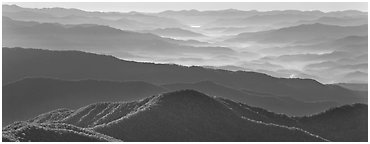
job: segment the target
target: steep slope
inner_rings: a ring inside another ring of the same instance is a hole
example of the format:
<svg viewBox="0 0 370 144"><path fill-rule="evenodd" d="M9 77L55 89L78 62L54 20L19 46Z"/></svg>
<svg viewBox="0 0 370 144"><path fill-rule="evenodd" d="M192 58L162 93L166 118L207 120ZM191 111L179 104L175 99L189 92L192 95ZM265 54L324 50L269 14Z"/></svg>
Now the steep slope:
<svg viewBox="0 0 370 144"><path fill-rule="evenodd" d="M63 107L68 108L75 108L92 103L99 102L132 101L139 100L145 97L168 91L187 89L193 89L210 95L247 103L248 105L260 107L276 113L281 113L293 116L299 116L308 115L320 112L336 105L334 102L303 102L291 98L274 95L268 95L255 92L245 92L217 84L213 82L207 81L189 84L172 84L157 86L143 82L124 82L106 81L88 80L70 81L47 78L26 78L19 81L12 83L3 86L3 123L4 125L17 120L25 120L40 113Z"/></svg>
<svg viewBox="0 0 370 144"><path fill-rule="evenodd" d="M301 128L305 130L318 135L322 137L331 141L342 142L346 141L359 142L364 142L368 141L368 131L367 127L368 123L368 109L367 105L363 104L358 104L346 105L338 107L334 107L320 113L308 116L300 117L288 117L285 115L273 113L264 109L249 106L245 104L240 103L236 103L226 99L223 99L227 104L230 107L235 111L246 117L251 119L258 120L268 123L273 123L281 125L291 126Z"/></svg>
<svg viewBox="0 0 370 144"><path fill-rule="evenodd" d="M92 136L96 136L106 138L110 136L127 141L324 141L328 140L333 141L367 141L367 105L361 104L348 105L335 108L329 110L315 115L303 117L289 117L282 114L278 114L259 108L236 102L228 99L211 97L193 90L182 90L149 97L138 101L128 102L121 102L99 103L91 104L76 110L60 109L43 114L36 117L25 122L17 122L3 128L3 141L16 140L17 130L27 127L37 127L35 129L53 129L52 132L58 129L75 131ZM32 130L20 136L19 138L31 138L36 141L56 141L57 137L50 133L37 137L32 136L40 132ZM101 133L108 135L104 137ZM67 141L63 140L58 139L58 141Z"/></svg>
<svg viewBox="0 0 370 144"><path fill-rule="evenodd" d="M299 118L298 121L304 125L305 129L309 131L334 141L368 141L368 106L363 104L354 104L352 105L348 105L331 109L321 113L314 115L306 117Z"/></svg>
<svg viewBox="0 0 370 144"><path fill-rule="evenodd" d="M244 42L251 41L267 43L290 43L315 42L323 40L330 40L344 37L353 35L358 36L367 36L367 31L368 27L367 25L355 26L349 26L345 27L341 26L329 25L320 24L316 23L317 24L306 24L295 26L289 27L273 30L257 32L246 33L242 33L226 41L233 42Z"/></svg>
<svg viewBox="0 0 370 144"><path fill-rule="evenodd" d="M157 94L165 91L165 89L145 82L127 82L105 81L89 80L71 81L43 78L27 78L22 80L12 83L3 86L3 93L2 97L3 103L3 119L2 121L3 125L14 121L25 120L38 114L60 108L68 108L73 109L92 103L108 101L114 102L115 101L129 101L138 100L148 96Z"/></svg>
<svg viewBox="0 0 370 144"><path fill-rule="evenodd" d="M71 125L60 123L49 123L51 124L41 123L16 122L4 128L2 132L2 141L5 142L63 142L118 142L122 140L115 139L109 136L104 135L91 130L81 128Z"/></svg>
<svg viewBox="0 0 370 144"><path fill-rule="evenodd" d="M307 102L328 101L332 101L342 104L358 102L366 103L367 100L359 96L356 92L337 86L330 86L322 84L314 80L308 79L297 79L275 78L262 73L238 71L236 72L221 70L208 69L200 67L187 67L175 65L146 63L131 62L118 59L111 56L106 56L74 51L53 51L32 49L12 48L3 48L3 84L4 84L27 77L33 77L38 76L59 78L69 80L93 79L102 80L110 80L121 81L126 80L144 81L159 85L171 83L192 83L202 81L212 81L234 89L242 89L257 92L269 93L275 95L280 95L293 98L298 100Z"/></svg>
<svg viewBox="0 0 370 144"><path fill-rule="evenodd" d="M259 122L240 117L236 115L226 106L213 98L198 92L190 90L186 90L176 92L163 94L152 98L144 105L127 115L121 118L104 125L93 127L96 131L118 138L124 139L130 141L322 141L323 139L296 128L287 128L287 127ZM268 134L264 133L269 130Z"/></svg>
<svg viewBox="0 0 370 144"><path fill-rule="evenodd" d="M64 108L60 108L62 109L58 109L45 113L41 114L33 118L26 121L26 122L33 123L48 123L57 122L68 117L69 116L75 111L73 110L68 109Z"/></svg>
<svg viewBox="0 0 370 144"><path fill-rule="evenodd" d="M287 97L279 96L279 95L255 93L250 92L248 93L238 90L217 84L213 82L207 81L195 83L183 83L162 85L162 86L171 90L191 89L196 90L209 95L225 98L242 102L252 106L260 107L277 113L282 113L287 115L296 116L301 116L308 115L324 111L325 110L338 104L331 102L305 102L297 100Z"/></svg>

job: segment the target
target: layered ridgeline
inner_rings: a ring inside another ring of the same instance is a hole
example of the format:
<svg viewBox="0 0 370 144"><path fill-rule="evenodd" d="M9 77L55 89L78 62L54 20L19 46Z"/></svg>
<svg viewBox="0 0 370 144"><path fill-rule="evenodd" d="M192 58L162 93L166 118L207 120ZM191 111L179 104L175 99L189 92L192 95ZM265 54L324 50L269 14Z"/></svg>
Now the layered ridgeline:
<svg viewBox="0 0 370 144"><path fill-rule="evenodd" d="M206 37L206 36L200 33L197 33L189 30L178 28L164 28L166 29L162 29L146 30L142 32L146 32L151 33L161 36L166 37Z"/></svg>
<svg viewBox="0 0 370 144"><path fill-rule="evenodd" d="M262 73L239 71L234 72L232 71L209 69L195 66L189 67L166 64L143 63L121 60L111 56L101 55L76 51L55 51L35 49L11 48L3 48L3 84L7 84L27 77L46 77L59 78L65 80L80 80L87 79L121 81L144 81L158 85L180 83L194 83L202 81L211 81L234 89L269 94L286 97L308 102L331 101L340 104L344 104L356 102L367 102L366 96L361 95L357 92L334 85L325 85L311 79L287 78L277 78Z"/></svg>
<svg viewBox="0 0 370 144"><path fill-rule="evenodd" d="M55 8L41 9L34 9L24 8L13 5L3 5L3 46L10 47L27 47L57 50L75 50L112 55L119 58L144 62L173 63L184 65L201 65L222 66L229 65L266 73L278 77L290 77L311 78L324 83L340 82L351 83L367 83L367 12L349 11L329 12L288 10L284 11L268 11L264 12L254 11L225 10L209 11L167 11L159 13L148 13L132 12L128 13L110 12L91 12L74 9ZM322 63L328 63L318 67Z"/></svg>
<svg viewBox="0 0 370 144"><path fill-rule="evenodd" d="M161 37L150 33L142 33L131 31L126 31L103 25L88 24L70 25L65 25L57 23L42 23L31 21L18 21L7 17L3 17L3 42L4 40L3 46L14 47L35 47L44 49L61 50L77 50L98 53L110 54L122 58L126 58L144 60L155 55L157 59L166 59L180 56L184 54L191 55L197 55L202 54L202 56L211 57L221 54L233 54L236 52L229 48L217 46L203 46L197 47L189 45L194 45L195 42L170 39Z"/></svg>
<svg viewBox="0 0 370 144"><path fill-rule="evenodd" d="M125 13L113 12L93 12L85 11L77 9L53 8L39 9L25 8L14 5L2 5L3 9L3 15L9 17L19 20L30 21L35 21L52 23L71 24L93 24L106 25L117 28L121 29L130 30L137 30L158 28L179 27L179 28L187 26L174 19L136 12Z"/></svg>
<svg viewBox="0 0 370 144"><path fill-rule="evenodd" d="M139 100L150 95L155 95L164 92L185 89L193 89L207 94L213 96L230 99L266 109L276 113L283 113L292 116L302 116L320 112L326 109L338 105L334 102L307 102L296 100L292 98L266 94L249 91L242 91L224 86L210 81L204 81L195 83L183 84L170 84L159 86L144 82L134 81L119 82L115 81L91 80L81 80L71 81L49 78L26 78L3 86L3 93L2 98L3 102L3 118L2 120L3 126L15 121L22 121L35 116L41 113L64 107L65 108L75 109L91 103L106 101L130 101Z"/></svg>
<svg viewBox="0 0 370 144"><path fill-rule="evenodd" d="M15 48L3 48L3 125L15 121L20 121L44 112L63 107L74 109L92 103L103 101L127 101L138 100L149 95L154 95L162 92L185 89L194 89L210 95L230 99L266 109L278 113L283 113L292 116L302 116L320 112L334 106L358 102L367 103L366 93L347 89L334 85L325 85L309 79L292 79L276 78L260 73L250 72L217 70L198 67L187 67L175 65L142 63L121 60L110 56L100 55L75 51L56 51ZM30 77L51 77L49 78L28 78Z"/></svg>
<svg viewBox="0 0 370 144"><path fill-rule="evenodd" d="M260 108L253 107L227 99L211 97L202 93L192 90L183 90L155 95L138 101L128 102L103 102L87 105L76 110L62 109L55 110L38 116L25 122L17 122L3 128L3 141L67 141L62 138L70 138L69 141L117 141L117 139L125 141L367 141L367 105L361 104L350 105L332 109L319 114L307 117L289 117L285 115L277 114L270 112ZM62 133L56 136L55 133ZM344 119L349 121L342 121Z"/></svg>
<svg viewBox="0 0 370 144"><path fill-rule="evenodd" d="M251 41L265 43L305 43L316 42L326 40L331 40L341 38L348 36L367 36L367 32L368 26L367 24L356 26L346 26L328 25L317 23L313 24L307 24L290 27L286 27L284 28L265 31L252 32L242 33L237 35L230 39L225 41L232 42L242 42Z"/></svg>
<svg viewBox="0 0 370 144"><path fill-rule="evenodd" d="M196 26L199 28L229 28L252 27L256 27L263 26L272 27L293 26L291 25L318 23L347 26L367 24L367 13L353 10L329 12L313 11L284 10L264 11L258 11L254 10L248 11L244 11L232 9L208 11L188 10L174 11L170 10L158 13L152 13L130 12L126 13L114 12L92 12L76 9L54 8L45 8L39 9L25 8L14 5L3 5L3 15L17 20L46 22L66 24L83 24L87 23L105 25L121 29L140 30L158 28L187 28Z"/></svg>

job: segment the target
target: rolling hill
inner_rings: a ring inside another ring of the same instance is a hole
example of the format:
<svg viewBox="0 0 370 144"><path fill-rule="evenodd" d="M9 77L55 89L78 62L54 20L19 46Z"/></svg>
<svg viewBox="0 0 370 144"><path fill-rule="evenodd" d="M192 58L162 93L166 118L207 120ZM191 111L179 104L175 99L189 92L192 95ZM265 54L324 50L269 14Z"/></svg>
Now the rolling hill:
<svg viewBox="0 0 370 144"><path fill-rule="evenodd" d="M280 113L292 116L301 116L308 115L320 112L334 106L338 105L337 103L328 101L326 102L307 102L296 100L292 98L247 91L242 91L220 85L210 81L206 81L194 83L181 83L158 86L144 82L134 81L119 82L115 81L91 80L81 80L71 81L49 78L26 78L3 86L3 125L16 121L25 120L38 114L60 108L65 108L74 109L91 103L102 102L135 101L151 95L155 95L163 92L186 89L190 89L197 90L204 93L221 98L226 98L245 103L249 105L263 108L276 113Z"/></svg>
<svg viewBox="0 0 370 144"><path fill-rule="evenodd" d="M228 18L224 18L213 21L203 26L206 27L218 27L222 26L235 27L258 26L270 26L274 27L275 26L280 24L278 23L286 23L293 22L301 20L311 20L317 18L318 16L309 14L304 12L299 13L299 12L295 13L283 13L267 14L263 14L255 15L248 17L236 18L232 19Z"/></svg>
<svg viewBox="0 0 370 144"><path fill-rule="evenodd" d="M207 11L189 10L174 11L170 10L159 13L157 15L175 19L183 23L188 24L200 25L203 27L208 28L211 26L223 26L242 25L242 26L254 24L261 24L266 25L271 24L275 24L280 22L289 21L293 22L301 20L308 20L316 18L325 17L335 17L339 18L344 17L356 17L360 16L367 17L367 13L359 11L352 10L329 12L324 12L316 10L314 11L285 10L261 11L253 10L247 11L243 11L235 9L227 9L223 10L211 10Z"/></svg>
<svg viewBox="0 0 370 144"><path fill-rule="evenodd" d="M359 25L368 24L367 16L363 16L359 15L359 16L350 17L346 16L342 17L333 17L327 16L321 17L317 19L313 20L301 20L295 23L298 24L311 24L318 23L331 25L348 26L354 26Z"/></svg>
<svg viewBox="0 0 370 144"><path fill-rule="evenodd" d="M348 105L340 107L330 109L326 111L312 116L302 117L298 119L306 128L309 131L329 139L337 141L347 142L352 141L368 141L368 114L367 116L368 110L368 106L361 104L354 104L352 105Z"/></svg>
<svg viewBox="0 0 370 144"><path fill-rule="evenodd" d="M367 25L353 26L344 26L328 25L316 23L314 24L306 24L267 31L254 32L246 33L242 33L232 38L225 41L232 42L246 42L251 41L267 43L299 43L312 42L314 41L319 42L322 40L331 40L348 36L367 36L367 31L368 27Z"/></svg>
<svg viewBox="0 0 370 144"><path fill-rule="evenodd" d="M302 117L289 117L285 115L273 113L263 109L249 106L243 103L239 103L228 99L211 97L202 93L192 90L179 90L181 91L170 92L148 97L137 101L127 102L103 102L87 105L76 110L60 109L43 114L24 122L17 122L3 128L3 140L10 140L24 131L24 127L28 127L23 135L17 138L24 140L31 139L34 141L67 141L60 138L73 137L69 140L79 141L81 136L77 135L63 134L55 136L54 133L48 133L40 137L34 137L33 135L40 133L39 129L50 130L57 132L70 129L72 133L75 131L92 136L96 136L113 140L117 139L127 141L215 141L332 141L367 141L367 105L363 104L348 105L331 109L314 115Z"/></svg>
<svg viewBox="0 0 370 144"><path fill-rule="evenodd" d="M37 9L20 7L16 5L2 5L3 11L3 16L9 17L16 20L25 21L34 21L48 23L73 24L90 24L105 25L119 29L126 30L140 30L160 28L177 27L187 27L187 26L174 19L152 15L144 13L132 12L127 13L109 12L95 12L85 11L77 9L55 8L49 8Z"/></svg>
<svg viewBox="0 0 370 144"><path fill-rule="evenodd" d="M242 90L238 90L225 86L209 81L201 81L203 82L191 83L181 83L162 85L164 87L170 90L192 89L213 96L230 99L236 101L242 102L247 104L250 106L254 106L266 109L276 113L281 113L292 116L300 116L309 115L320 112L334 106L339 105L336 103L331 101L319 102L307 102L301 101L288 97L264 93L248 92Z"/></svg>
<svg viewBox="0 0 370 144"><path fill-rule="evenodd" d="M142 31L145 32L146 32L154 34L165 37L204 37L206 36L200 33L197 33L192 31L179 28L161 28L163 29L158 29Z"/></svg>
<svg viewBox="0 0 370 144"><path fill-rule="evenodd" d="M59 50L77 50L98 53L109 54L123 58L153 58L153 54L157 58L162 58L180 57L184 55L195 55L204 54L204 56L214 56L222 54L230 55L235 53L232 49L217 46L211 47L198 47L182 45L181 42L147 33L142 33L130 31L125 31L107 26L91 24L69 25L64 25L56 23L43 23L33 22L17 21L3 16L3 46L16 47L35 47L44 49Z"/></svg>
<svg viewBox="0 0 370 144"><path fill-rule="evenodd" d="M341 104L350 104L356 102L367 103L367 98L359 96L356 92L337 86L325 85L311 79L300 79L276 78L262 73L238 71L234 72L230 71L209 69L195 66L189 67L174 65L147 63L143 63L121 60L114 57L110 56L74 51L55 51L34 49L12 48L3 48L3 85L27 77L48 77L57 78L65 80L83 80L87 79L119 81L143 81L158 85L176 83L193 83L203 81L211 81L238 90L242 89L256 92L260 92L283 96L306 102L331 101Z"/></svg>
<svg viewBox="0 0 370 144"><path fill-rule="evenodd" d="M297 128L293 128L251 120L236 114L221 101L198 92L190 90L185 90L181 91L173 92L150 97L139 101L127 103L98 103L89 105L81 108L71 113L67 111L63 111L58 114L68 112L69 116L64 116L49 122L53 122L69 124L83 128L90 128L97 132L123 140L128 141L325 141L325 139ZM269 130L269 135L264 132Z"/></svg>
<svg viewBox="0 0 370 144"><path fill-rule="evenodd" d="M200 67L189 67L174 65L163 64L143 63L121 60L114 57L74 51L55 51L31 49L11 48L3 48L3 83L6 84L27 77L51 77L69 80L79 80L90 79L120 81L143 81L159 85L173 83L191 83L203 81L211 81L236 89L243 89L258 92L269 93L275 95L281 95L303 101L307 102L326 101L331 101L343 104L357 102L366 103L366 98L358 96L356 92L336 86L331 86L322 84L314 80L308 79L298 79L276 78L264 74L253 72L248 72L238 71L236 72L221 70L208 69Z"/></svg>

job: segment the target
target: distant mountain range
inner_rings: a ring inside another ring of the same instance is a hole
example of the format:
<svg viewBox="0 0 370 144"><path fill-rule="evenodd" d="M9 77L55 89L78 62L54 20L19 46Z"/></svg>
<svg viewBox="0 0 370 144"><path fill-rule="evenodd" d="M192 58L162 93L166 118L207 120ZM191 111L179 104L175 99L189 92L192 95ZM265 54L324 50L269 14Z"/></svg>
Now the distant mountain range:
<svg viewBox="0 0 370 144"><path fill-rule="evenodd" d="M321 52L337 51L341 51L350 53L359 55L358 54L362 55L367 52L367 48L368 44L367 42L368 36L359 36L351 35L353 36L348 36L341 38L333 40L322 42L310 44L302 45L295 45L276 48L275 47L271 48L266 48L262 50L262 52L274 54L283 54L287 55L288 54L307 53L311 52L312 53L316 52L323 53Z"/></svg>
<svg viewBox="0 0 370 144"><path fill-rule="evenodd" d="M126 101L137 100L149 95L154 95L162 92L185 89L195 89L213 96L226 98L264 108L274 112L295 116L299 116L316 113L337 105L349 104L357 102L367 103L367 93L351 90L334 85L325 85L309 79L292 79L276 78L260 73L239 71L235 72L230 71L210 69L199 67L188 67L173 65L134 62L121 60L110 56L74 51L57 51L16 48L3 48L3 88L4 114L3 125L16 120L24 120L39 113L63 107L76 108L91 103L105 101ZM45 77L62 79L33 78L29 77ZM28 111L23 111L28 107L33 107ZM130 81L146 81L144 82L128 82Z"/></svg>
<svg viewBox="0 0 370 144"><path fill-rule="evenodd" d="M282 113L291 116L302 116L317 113L327 109L338 105L338 103L330 101L320 102L307 102L301 101L288 97L283 97L275 95L250 91L242 91L220 85L210 81L206 81L195 83L181 84L183 83L170 84L159 86L143 82L128 81L126 82L88 80L74 81L70 81L47 78L26 78L3 86L3 101L7 103L3 103L3 118L2 123L5 125L15 121L25 120L38 114L60 108L67 108L74 109L91 103L102 102L133 101L141 99L151 95L156 95L163 92L186 89L190 89L197 90L212 96L231 99L235 101L242 102L252 106L264 108L276 113Z"/></svg>
<svg viewBox="0 0 370 144"><path fill-rule="evenodd" d="M367 71L356 69L351 70L341 67L331 66L321 69L312 69L306 66L311 64L331 61L346 62L346 65L358 65L350 60L367 56L367 13L353 10L331 12L291 10L257 11L244 11L233 9L206 11L191 10L175 11L166 11L155 13L131 12L124 13L120 12L98 12L61 8L44 8L38 9L20 7L16 5L3 5L3 47L24 47L57 50L76 50L108 55L112 55L118 58L141 62L170 63L188 66L194 65L201 66L214 66L228 70L228 68L219 66L226 65L231 65L258 72L263 72L276 77L290 78L288 77L311 78L323 83L367 83ZM345 54L337 55L335 60L327 60L317 59L314 57L324 57L328 54L336 55L338 51ZM295 55L288 63L270 57L280 57L286 55ZM281 67L277 69L269 67L269 63ZM302 61L299 57L305 57L309 61ZM310 56L301 55L299 54L310 54Z"/></svg>
<svg viewBox="0 0 370 144"><path fill-rule="evenodd" d="M339 85L339 86L353 90L362 91L366 91L367 93L368 89L368 84L358 83L339 83L335 85Z"/></svg>
<svg viewBox="0 0 370 144"><path fill-rule="evenodd" d="M367 141L367 105L359 104L334 108L328 111L315 115L307 117L288 117L284 115L275 114L262 109L249 106L241 103L237 103L227 99L211 97L193 90L182 90L149 97L138 101L123 103L99 103L93 104L74 110L61 109L42 114L25 122L18 122L3 128L3 140L8 141L57 141L63 138L69 138L70 141L117 141L116 139L127 141ZM42 138L31 136L43 134ZM339 131L333 131L333 128L339 128ZM341 121L344 119L349 119L349 121ZM325 122L316 123L320 120ZM331 117L335 113L335 118ZM45 130L50 132L45 134Z"/></svg>
<svg viewBox="0 0 370 144"><path fill-rule="evenodd" d="M345 27L333 25L328 25L316 23L317 24L307 24L296 26L284 28L273 30L256 32L246 33L242 33L226 41L233 42L238 42L253 41L265 43L309 43L313 41L318 42L325 40L330 40L343 37L350 36L367 36L367 32L368 28L367 24L359 26L347 26Z"/></svg>
<svg viewBox="0 0 370 144"><path fill-rule="evenodd" d="M142 32L154 33L152 34L154 34L165 37L205 37L205 35L188 30L177 28L164 28L162 29L146 30Z"/></svg>
<svg viewBox="0 0 370 144"><path fill-rule="evenodd" d="M353 10L332 12L310 11L287 10L281 11L258 11L254 10L248 11L244 11L233 9L209 11L188 10L176 11L167 10L167 11L156 13L150 13L130 12L126 13L114 12L92 12L75 9L55 8L47 8L39 9L25 8L14 5L3 5L3 15L9 17L19 20L35 21L52 23L73 24L87 24L85 23L104 25L126 30L145 30L157 28L188 28L194 25L201 26L205 28L216 27L242 27L254 25L268 25L276 28L284 26L289 26L301 24L309 24L316 23L340 25L346 26L355 25L367 24L367 13Z"/></svg>
<svg viewBox="0 0 370 144"><path fill-rule="evenodd" d="M200 11L195 9L176 11L169 10L155 13L133 12L106 12L61 8L29 8L3 4L2 9L2 122L3 126L2 141L7 142L19 141L56 142L66 141L81 142L268 142L320 142L324 141L345 142L368 142L368 13L352 10L331 12L288 10L258 11L243 11L235 9Z"/></svg>
<svg viewBox="0 0 370 144"><path fill-rule="evenodd" d="M220 53L227 54L232 54L236 52L226 47L196 47L184 45L187 41L174 40L160 37L152 34L135 32L129 31L125 31L106 26L90 24L80 25L63 25L55 23L44 23L32 22L16 21L6 17L3 17L3 46L8 46L12 47L16 46L27 47L36 47L44 49L63 50L79 50L91 52L115 55L116 57L127 58L138 58L155 55L157 59L161 57L169 58L179 56L183 54L197 55L202 54L209 56L219 55Z"/></svg>
<svg viewBox="0 0 370 144"><path fill-rule="evenodd" d="M13 48L3 48L3 85L27 77L40 77L38 76L58 78L68 80L77 80L90 79L101 80L124 81L132 80L137 81L144 81L158 85L176 83L191 83L203 81L211 81L239 90L246 90L267 93L280 96L289 97L298 100L309 102L332 101L341 104L346 104L356 102L366 102L367 96L362 96L355 92L338 86L326 85L320 83L314 80L308 79L297 79L275 78L262 73L240 71L234 72L230 71L209 69L200 67L187 67L175 65L146 63L131 62L118 59L114 57L74 51L55 51L31 49Z"/></svg>
<svg viewBox="0 0 370 144"><path fill-rule="evenodd" d="M278 11L280 10L266 11L258 11L254 10L248 11L244 11L233 9L229 9L225 10L203 11L193 10L171 11L165 11L158 14L162 16L175 19L183 23L200 25L205 27L216 26L214 27L223 26L241 26L252 25L249 23L257 23L265 25L271 25L281 22L288 21L298 21L304 19L308 20L323 17L343 17L364 16L361 18L366 19L368 13L364 12L351 10L345 11L329 12L325 13L320 11L308 11L290 10L286 10ZM267 22L269 23L262 23Z"/></svg>
<svg viewBox="0 0 370 144"><path fill-rule="evenodd" d="M311 15L304 12L298 14L282 14L280 13L268 15L256 15L244 18L224 18L213 21L206 24L202 27L233 27L264 26L268 26L276 28L279 28L304 24L313 24L317 23L330 25L349 26L354 26L367 24L367 15L345 16L325 16L325 14L321 15Z"/></svg>
<svg viewBox="0 0 370 144"><path fill-rule="evenodd" d="M318 23L330 25L350 26L362 25L367 24L367 21L368 19L366 15L362 15L364 16L348 17L331 17L329 16L325 17L321 17L317 19L313 20L309 20L307 21L301 20L295 23L298 24L311 24Z"/></svg>
<svg viewBox="0 0 370 144"><path fill-rule="evenodd" d="M130 13L125 13L111 12L107 13L101 12L92 12L84 11L76 9L54 8L35 9L29 8L25 8L14 5L2 5L3 9L3 16L7 16L17 20L26 21L35 21L47 23L75 24L94 24L110 26L116 28L124 30L138 30L158 28L181 27L187 27L174 19L134 12Z"/></svg>
<svg viewBox="0 0 370 144"><path fill-rule="evenodd" d="M311 20L317 17L316 15L312 15L306 14L304 12L297 14L296 13L292 14L279 13L273 14L269 14L263 15L265 14L258 15L254 15L249 17L241 18L236 18L232 19L225 17L226 18L215 20L203 26L205 27L218 27L222 26L237 27L254 26L259 25L268 26L272 26L281 23L286 23L293 22L301 20Z"/></svg>

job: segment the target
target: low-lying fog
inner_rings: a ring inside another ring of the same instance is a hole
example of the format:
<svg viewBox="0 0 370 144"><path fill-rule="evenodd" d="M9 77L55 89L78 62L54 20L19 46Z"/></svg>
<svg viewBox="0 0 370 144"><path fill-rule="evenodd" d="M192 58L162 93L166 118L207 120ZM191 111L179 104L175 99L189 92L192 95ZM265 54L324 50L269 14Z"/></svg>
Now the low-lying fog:
<svg viewBox="0 0 370 144"><path fill-rule="evenodd" d="M167 11L159 13L104 13L82 12L54 13L49 9L30 9L7 5L3 5L3 46L12 47L26 47L65 50L72 49L113 55L121 59L145 62L164 63L171 63L189 66L204 66L210 68L233 70L256 71L278 77L293 78L311 78L326 83L350 82L355 83L367 83L367 61L368 57L367 24L367 13L358 11L325 12L313 11L272 11L268 12L228 10L222 11ZM67 11L70 9L61 9Z"/></svg>

